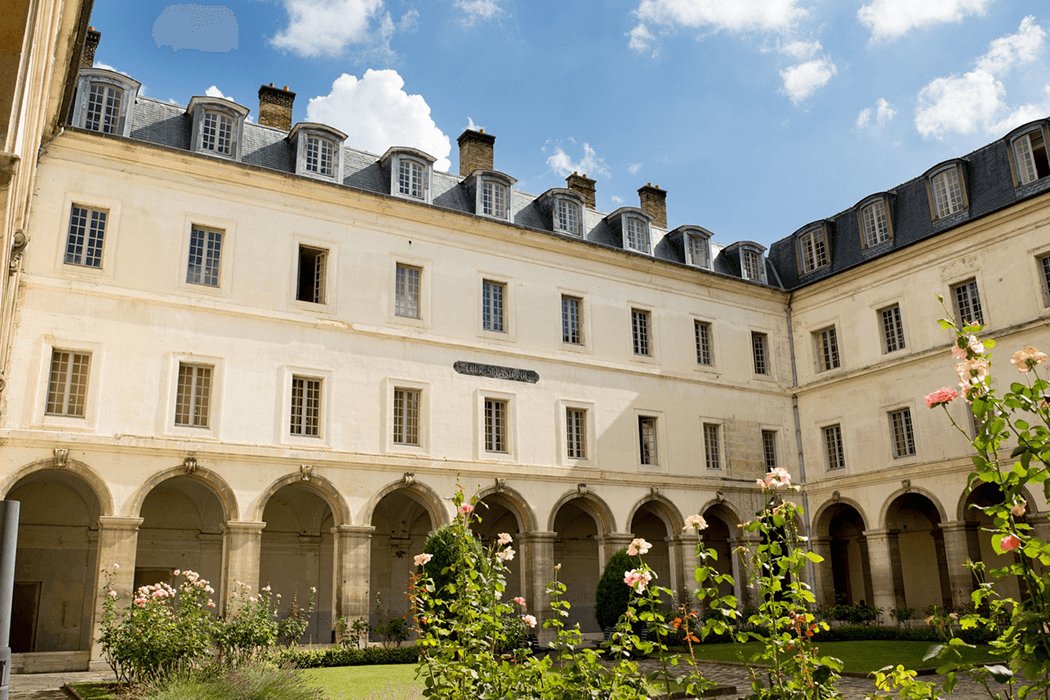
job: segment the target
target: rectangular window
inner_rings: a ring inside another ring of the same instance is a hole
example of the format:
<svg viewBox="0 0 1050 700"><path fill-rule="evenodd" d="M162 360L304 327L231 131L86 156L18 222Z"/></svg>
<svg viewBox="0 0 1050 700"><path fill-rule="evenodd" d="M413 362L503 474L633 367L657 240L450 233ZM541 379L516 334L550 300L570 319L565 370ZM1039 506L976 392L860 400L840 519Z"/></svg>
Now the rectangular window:
<svg viewBox="0 0 1050 700"><path fill-rule="evenodd" d="M646 356L651 356L650 329L651 315L649 311L640 309L631 309L632 336L633 352L635 355Z"/></svg>
<svg viewBox="0 0 1050 700"><path fill-rule="evenodd" d="M1020 136L1013 141L1014 158L1018 173L1018 178L1021 184L1027 184L1050 174L1050 164L1044 139L1042 129L1036 129Z"/></svg>
<svg viewBox="0 0 1050 700"><path fill-rule="evenodd" d="M84 125L86 129L108 134L117 134L124 90L118 87L99 82L92 82L88 99Z"/></svg>
<svg viewBox="0 0 1050 700"><path fill-rule="evenodd" d="M689 263L694 266L704 268L710 268L710 244L708 239L698 236L692 235L687 237L689 256Z"/></svg>
<svg viewBox="0 0 1050 700"><path fill-rule="evenodd" d="M829 470L841 469L845 467L843 443L840 425L836 424L834 425L826 426L822 428L825 450L826 463Z"/></svg>
<svg viewBox="0 0 1050 700"><path fill-rule="evenodd" d="M580 215L580 206L571 200L559 198L555 200L555 206L554 225L555 231L562 232L577 236L581 236Z"/></svg>
<svg viewBox="0 0 1050 700"><path fill-rule="evenodd" d="M976 278L972 278L952 286L951 289L957 318L959 322L965 324L969 323L984 324L983 315Z"/></svg>
<svg viewBox="0 0 1050 700"><path fill-rule="evenodd" d="M561 300L562 326L562 342L578 345L583 345L582 326L582 299L571 295L562 295Z"/></svg>
<svg viewBox="0 0 1050 700"><path fill-rule="evenodd" d="M418 267L397 263L395 277L395 315L403 317L421 319L421 290L420 286L422 269Z"/></svg>
<svg viewBox="0 0 1050 700"><path fill-rule="evenodd" d="M484 448L486 452L508 453L508 401L500 399L484 398Z"/></svg>
<svg viewBox="0 0 1050 700"><path fill-rule="evenodd" d="M696 356L696 360L698 364L708 366L713 365L713 360L711 344L711 323L694 319L694 329Z"/></svg>
<svg viewBox="0 0 1050 700"><path fill-rule="evenodd" d="M325 303L326 268L328 251L321 249L300 245L298 251L298 278L296 300L320 304Z"/></svg>
<svg viewBox="0 0 1050 700"><path fill-rule="evenodd" d="M910 409L904 408L889 413L894 458L900 458L915 455L916 450Z"/></svg>
<svg viewBox="0 0 1050 700"><path fill-rule="evenodd" d="M933 195L935 218L940 219L960 211L964 208L962 189L957 167L953 166L934 175L931 181L931 187Z"/></svg>
<svg viewBox="0 0 1050 700"><path fill-rule="evenodd" d="M295 436L320 437L321 400L322 379L297 375L293 375L290 414L290 434Z"/></svg>
<svg viewBox="0 0 1050 700"><path fill-rule="evenodd" d="M421 391L417 389L395 387L393 393L393 442L399 445L420 446L420 407Z"/></svg>
<svg viewBox="0 0 1050 700"><path fill-rule="evenodd" d="M885 200L879 199L864 207L861 211L861 219L863 242L865 248L872 247L889 239L889 225Z"/></svg>
<svg viewBox="0 0 1050 700"><path fill-rule="evenodd" d="M818 371L823 372L840 367L840 360L836 328L833 326L814 332L817 348Z"/></svg>
<svg viewBox="0 0 1050 700"><path fill-rule="evenodd" d="M52 350L47 399L45 411L47 415L66 416L83 418L86 414L86 395L88 384L90 361L90 353L56 349Z"/></svg>
<svg viewBox="0 0 1050 700"><path fill-rule="evenodd" d="M805 274L827 266L829 262L826 230L822 225L801 234L798 240L802 271Z"/></svg>
<svg viewBox="0 0 1050 700"><path fill-rule="evenodd" d="M624 218L625 234L625 244L628 249L648 254L651 252L649 225L647 221L637 216L628 216Z"/></svg>
<svg viewBox="0 0 1050 700"><path fill-rule="evenodd" d="M582 460L587 459L586 425L587 410L579 408L566 408L566 453L568 458Z"/></svg>
<svg viewBox="0 0 1050 700"><path fill-rule="evenodd" d="M644 465L658 465L657 438L657 418L650 416L639 416L638 421L640 456L640 463Z"/></svg>
<svg viewBox="0 0 1050 700"><path fill-rule="evenodd" d="M773 430L761 430L763 457L763 462L767 470L771 470L778 466L777 447L777 431Z"/></svg>
<svg viewBox="0 0 1050 700"><path fill-rule="evenodd" d="M1047 306L1050 306L1050 255L1044 255L1039 260L1044 288L1044 292Z"/></svg>
<svg viewBox="0 0 1050 700"><path fill-rule="evenodd" d="M334 177L335 149L333 142L329 139L316 136L307 135L305 145L305 171L318 174L327 177Z"/></svg>
<svg viewBox="0 0 1050 700"><path fill-rule="evenodd" d="M762 281L763 277L762 270L762 263L760 254L752 250L743 250L741 254L742 266L742 270L744 279L755 281Z"/></svg>
<svg viewBox="0 0 1050 700"><path fill-rule="evenodd" d="M104 239L108 216L108 211L72 204L70 220L64 259L65 264L77 265L94 268L101 268Z"/></svg>
<svg viewBox="0 0 1050 700"><path fill-rule="evenodd" d="M900 306L896 304L878 311L881 322L883 341L884 353L891 353L905 348L905 341Z"/></svg>
<svg viewBox="0 0 1050 700"><path fill-rule="evenodd" d="M203 428L209 428L211 393L213 366L179 362L176 392L175 415L174 421L176 426Z"/></svg>
<svg viewBox="0 0 1050 700"><path fill-rule="evenodd" d="M398 159L398 186L400 194L415 199L422 200L426 199L426 190L425 173L423 165L415 161L403 157Z"/></svg>
<svg viewBox="0 0 1050 700"><path fill-rule="evenodd" d="M704 423L703 427L705 460L705 465L708 470L716 470L721 469L722 463L720 437L721 425L713 423Z"/></svg>
<svg viewBox="0 0 1050 700"><path fill-rule="evenodd" d="M482 330L493 332L505 333L505 300L506 284L486 279L482 281Z"/></svg>
<svg viewBox="0 0 1050 700"><path fill-rule="evenodd" d="M205 111L203 118L201 137L201 149L223 155L232 155L233 118L229 115L214 111Z"/></svg>
<svg viewBox="0 0 1050 700"><path fill-rule="evenodd" d="M189 249L186 282L192 284L215 287L219 286L220 265L223 231L192 226Z"/></svg>
<svg viewBox="0 0 1050 700"><path fill-rule="evenodd" d="M768 338L767 334L759 332L752 332L751 335L753 355L753 366L755 374L766 375L769 373L768 355Z"/></svg>
<svg viewBox="0 0 1050 700"><path fill-rule="evenodd" d="M508 218L508 188L503 184L489 180L482 181L481 202L482 214L503 219Z"/></svg>

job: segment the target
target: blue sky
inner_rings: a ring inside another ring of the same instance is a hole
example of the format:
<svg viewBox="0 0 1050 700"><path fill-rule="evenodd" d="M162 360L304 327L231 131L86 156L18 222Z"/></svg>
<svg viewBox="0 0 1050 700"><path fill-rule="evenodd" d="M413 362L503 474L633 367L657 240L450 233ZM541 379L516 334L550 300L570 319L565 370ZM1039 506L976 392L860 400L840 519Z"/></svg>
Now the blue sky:
<svg viewBox="0 0 1050 700"><path fill-rule="evenodd" d="M891 188L936 164L997 139L1018 124L1050 114L1050 54L1047 47L1050 11L1038 0L425 0L236 0L220 5L118 0L95 0L92 23L104 34L95 61L139 78L147 95L184 104L195 94L224 94L257 112L257 89L262 82L288 86L297 93L294 119L327 122L349 134L349 145L379 154L391 145L414 145L458 169L455 139L470 123L496 135L495 167L518 179L518 188L537 194L557 185L575 168L596 178L600 211L638 203L637 188L651 181L668 191L669 225L698 224L711 230L720 244L747 239L767 244L812 221L835 214L871 193Z"/></svg>

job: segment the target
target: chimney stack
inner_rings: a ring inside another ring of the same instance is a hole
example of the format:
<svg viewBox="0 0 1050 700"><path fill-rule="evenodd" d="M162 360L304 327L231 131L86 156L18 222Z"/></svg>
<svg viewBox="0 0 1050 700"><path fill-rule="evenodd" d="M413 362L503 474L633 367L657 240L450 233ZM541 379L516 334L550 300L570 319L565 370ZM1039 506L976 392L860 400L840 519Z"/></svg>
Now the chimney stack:
<svg viewBox="0 0 1050 700"><path fill-rule="evenodd" d="M100 41L101 33L92 26L89 26L80 60L80 68L93 68L95 53Z"/></svg>
<svg viewBox="0 0 1050 700"><path fill-rule="evenodd" d="M495 136L485 133L483 129L476 130L466 129L457 139L459 146L459 172L461 176L467 176L475 170L494 170L494 146Z"/></svg>
<svg viewBox="0 0 1050 700"><path fill-rule="evenodd" d="M287 86L277 88L272 83L259 87L259 111L258 124L273 127L286 131L290 131L292 124L292 110L295 97L295 93L290 91Z"/></svg>
<svg viewBox="0 0 1050 700"><path fill-rule="evenodd" d="M571 175L566 178L567 187L578 194L583 198L585 206L591 209L596 209L596 181L590 178L585 174L582 175L575 171Z"/></svg>
<svg viewBox="0 0 1050 700"><path fill-rule="evenodd" d="M651 182L638 189L640 201L640 208L652 218L652 222L656 227L667 229L667 222L666 199L667 193L658 186L654 186Z"/></svg>

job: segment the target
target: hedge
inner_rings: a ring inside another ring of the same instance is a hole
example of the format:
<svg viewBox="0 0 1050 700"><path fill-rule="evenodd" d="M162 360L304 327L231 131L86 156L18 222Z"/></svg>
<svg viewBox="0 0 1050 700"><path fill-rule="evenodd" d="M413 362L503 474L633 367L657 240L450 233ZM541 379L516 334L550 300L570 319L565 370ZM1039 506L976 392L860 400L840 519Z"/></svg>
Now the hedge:
<svg viewBox="0 0 1050 700"><path fill-rule="evenodd" d="M818 633L817 641L848 641L871 640L909 641L939 642L944 641L939 632L931 627L906 627L863 625L840 625ZM955 635L970 644L986 643L996 638L997 634L981 629L955 630Z"/></svg>
<svg viewBox="0 0 1050 700"><path fill-rule="evenodd" d="M373 647L357 648L346 646L337 646L321 649L288 649L278 653L278 661L299 668L307 668L389 664L415 664L418 660L418 648L414 645L388 648L377 646Z"/></svg>

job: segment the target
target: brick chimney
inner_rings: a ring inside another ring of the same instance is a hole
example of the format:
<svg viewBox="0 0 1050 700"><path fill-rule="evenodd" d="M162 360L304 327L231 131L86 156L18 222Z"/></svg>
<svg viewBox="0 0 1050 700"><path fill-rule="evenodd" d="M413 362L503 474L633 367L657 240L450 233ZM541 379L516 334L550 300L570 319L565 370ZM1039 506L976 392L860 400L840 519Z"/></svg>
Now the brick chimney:
<svg viewBox="0 0 1050 700"><path fill-rule="evenodd" d="M582 175L575 171L565 179L568 188L582 196L585 206L591 209L596 209L596 181L590 178L585 174Z"/></svg>
<svg viewBox="0 0 1050 700"><path fill-rule="evenodd" d="M494 145L495 137L490 134L486 134L483 129L476 130L466 129L457 139L459 146L459 174L466 177L476 169L489 170L494 170Z"/></svg>
<svg viewBox="0 0 1050 700"><path fill-rule="evenodd" d="M651 182L638 189L640 201L640 208L652 218L652 223L659 228L667 229L666 197L667 193L658 186L654 186Z"/></svg>
<svg viewBox="0 0 1050 700"><path fill-rule="evenodd" d="M85 39L85 44L80 59L80 68L93 68L95 53L100 41L101 33L92 26L89 26Z"/></svg>
<svg viewBox="0 0 1050 700"><path fill-rule="evenodd" d="M295 97L295 93L290 91L287 86L277 88L272 83L259 87L259 111L258 124L273 127L286 131L290 131L292 124L292 110Z"/></svg>

